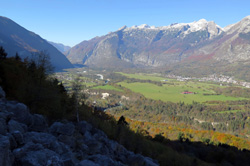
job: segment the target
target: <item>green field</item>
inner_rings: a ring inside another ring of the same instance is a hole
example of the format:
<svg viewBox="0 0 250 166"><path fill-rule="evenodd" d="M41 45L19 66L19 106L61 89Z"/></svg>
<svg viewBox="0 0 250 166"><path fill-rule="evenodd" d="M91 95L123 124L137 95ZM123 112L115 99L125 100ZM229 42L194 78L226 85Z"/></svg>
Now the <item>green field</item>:
<svg viewBox="0 0 250 166"><path fill-rule="evenodd" d="M180 102L181 101L187 103L191 103L194 101L198 102L213 101L219 101L238 100L242 100L245 98L239 98L221 95L211 95L216 93L212 90L213 84L204 83L196 82L188 81L190 82L179 82L175 81L174 85L165 84L162 86L158 86L154 84L148 83L138 83L140 82L132 83L121 82L117 84L136 92L140 93L146 97L149 98L157 100L176 102ZM181 93L185 91L193 92L196 94L183 94ZM210 95L203 95L205 94L212 94Z"/></svg>
<svg viewBox="0 0 250 166"><path fill-rule="evenodd" d="M167 80L171 80L173 79L168 79L166 78L153 75L147 74L137 73L139 74L129 74L120 72L116 72L118 73L129 78L132 78L144 80L159 81Z"/></svg>
<svg viewBox="0 0 250 166"><path fill-rule="evenodd" d="M115 87L111 85L105 85L103 86L98 86L91 88L94 89L98 89L109 90L113 90L122 92L123 90Z"/></svg>
<svg viewBox="0 0 250 166"><path fill-rule="evenodd" d="M87 87L94 86L97 84L92 82L89 82L85 83L81 83Z"/></svg>

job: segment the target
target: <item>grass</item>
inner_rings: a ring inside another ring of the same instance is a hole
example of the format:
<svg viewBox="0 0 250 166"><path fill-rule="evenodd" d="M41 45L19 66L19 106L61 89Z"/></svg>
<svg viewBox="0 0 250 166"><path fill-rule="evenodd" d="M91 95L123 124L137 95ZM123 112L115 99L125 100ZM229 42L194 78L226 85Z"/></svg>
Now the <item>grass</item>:
<svg viewBox="0 0 250 166"><path fill-rule="evenodd" d="M97 84L92 82L86 82L88 83L83 83L83 85L85 85L87 87L93 86Z"/></svg>
<svg viewBox="0 0 250 166"><path fill-rule="evenodd" d="M163 84L163 86L158 86L154 84L148 83L130 83L122 82L118 83L118 84L135 92L140 93L146 97L152 99L157 100L176 102L180 102L180 101L191 104L193 101L200 102L212 101L216 100L219 101L238 100L242 100L245 98L239 98L221 95L203 95L206 94L215 94L215 93L212 89L214 85L212 84L196 82L188 81L190 82L181 82L175 81L174 84L175 85ZM181 93L185 91L195 92L197 94L183 94Z"/></svg>
<svg viewBox="0 0 250 166"><path fill-rule="evenodd" d="M118 73L129 78L132 78L144 80L161 81L166 80L173 80L171 79L170 79L162 77L152 75L148 74L136 73L138 74L129 74L120 72L116 72Z"/></svg>
<svg viewBox="0 0 250 166"><path fill-rule="evenodd" d="M123 92L123 90L115 87L111 85L105 85L101 86L97 86L92 88L93 89L98 89L109 90L113 90L121 92Z"/></svg>

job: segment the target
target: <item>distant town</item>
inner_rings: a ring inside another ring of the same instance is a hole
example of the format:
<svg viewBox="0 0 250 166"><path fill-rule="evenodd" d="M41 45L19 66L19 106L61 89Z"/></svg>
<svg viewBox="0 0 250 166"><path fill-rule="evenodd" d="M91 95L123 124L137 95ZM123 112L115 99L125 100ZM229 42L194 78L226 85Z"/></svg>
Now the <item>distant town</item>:
<svg viewBox="0 0 250 166"><path fill-rule="evenodd" d="M234 84L237 85L242 86L248 88L250 88L250 83L248 82L236 80L233 77L222 75L213 74L206 77L201 78L191 77L187 77L172 75L171 74L166 76L168 78L178 79L176 80L180 81L197 80L202 82L206 82L210 81L218 83Z"/></svg>
<svg viewBox="0 0 250 166"><path fill-rule="evenodd" d="M232 84L248 88L250 88L250 82L247 82L239 80L235 80L234 77L233 77L222 75L213 74L206 77L199 78L195 77L191 77L179 76L171 74L164 76L167 78L179 80L177 81L181 81L196 80L197 80L201 82L211 82L220 83L222 86L223 82L225 84ZM60 73L57 73L56 76L59 80L63 80L72 81L75 79L73 75ZM96 80L98 79L103 80L104 78L105 77L101 74L95 74L96 78ZM77 72L77 74L79 74L88 73L85 71L81 72ZM110 81L109 79L106 81L104 82L108 82ZM164 80L161 81L169 81L166 79Z"/></svg>

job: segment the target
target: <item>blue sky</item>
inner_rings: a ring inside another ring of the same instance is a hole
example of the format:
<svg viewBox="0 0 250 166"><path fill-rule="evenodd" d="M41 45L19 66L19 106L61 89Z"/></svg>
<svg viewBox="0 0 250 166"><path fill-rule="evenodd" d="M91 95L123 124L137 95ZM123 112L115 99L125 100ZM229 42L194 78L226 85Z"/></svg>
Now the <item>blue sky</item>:
<svg viewBox="0 0 250 166"><path fill-rule="evenodd" d="M0 11L0 15L11 19L27 29L36 33L48 40L65 44L66 45L74 46L84 40L88 40L96 36L104 35L111 31L114 31L125 25L129 26L145 24L159 26L169 25L172 23L182 23L192 22L203 18L209 21L213 21L222 27L239 21L246 16L250 14L250 0L211 0L207 1L199 0L0 0L1 9Z"/></svg>

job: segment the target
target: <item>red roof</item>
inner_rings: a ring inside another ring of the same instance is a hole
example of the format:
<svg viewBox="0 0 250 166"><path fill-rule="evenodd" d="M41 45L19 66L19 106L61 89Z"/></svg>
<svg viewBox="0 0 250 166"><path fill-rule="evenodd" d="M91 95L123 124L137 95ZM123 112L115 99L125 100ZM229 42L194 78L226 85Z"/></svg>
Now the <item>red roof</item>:
<svg viewBox="0 0 250 166"><path fill-rule="evenodd" d="M182 94L193 94L195 92L182 92Z"/></svg>

